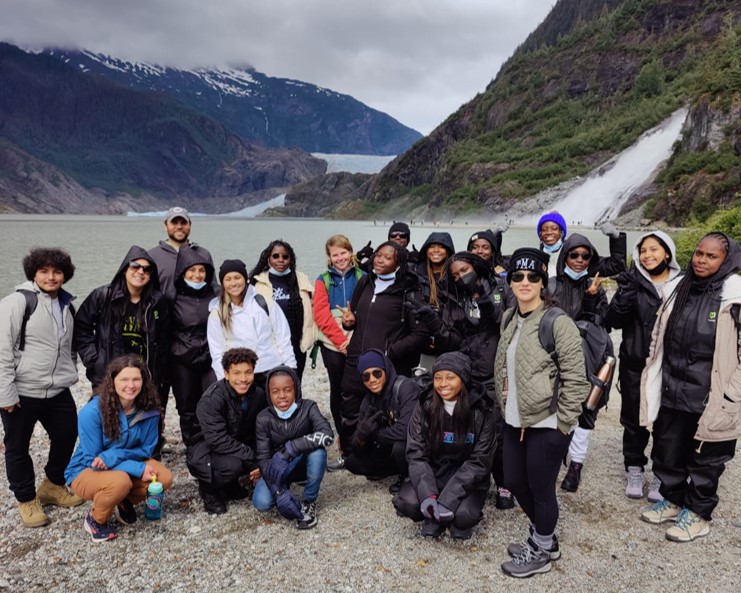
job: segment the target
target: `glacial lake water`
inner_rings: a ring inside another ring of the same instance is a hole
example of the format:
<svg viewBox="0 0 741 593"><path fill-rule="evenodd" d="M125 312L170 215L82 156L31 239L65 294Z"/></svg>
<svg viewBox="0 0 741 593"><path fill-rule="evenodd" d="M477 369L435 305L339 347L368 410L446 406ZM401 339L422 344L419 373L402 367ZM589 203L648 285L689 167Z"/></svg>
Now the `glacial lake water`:
<svg viewBox="0 0 741 593"><path fill-rule="evenodd" d="M130 246L138 244L147 250L166 237L162 220L155 218L114 216L20 215L1 215L0 220L0 235L2 239L0 286L0 297L6 295L25 279L20 261L32 246L59 246L69 251L76 268L75 277L64 287L77 297L78 305L93 288L110 281ZM249 270L255 265L260 253L272 239L281 238L291 244L297 254L298 268L313 280L325 267L324 243L331 234L341 233L348 236L356 250L371 240L374 246L386 239L391 221L346 221L306 219L243 219L205 216L193 218L191 240L211 250L217 268L225 258L239 258L245 261ZM473 232L487 228L491 223L469 223L435 225L429 224L411 226L412 242L420 247L431 231L449 231L458 250L465 250L468 239ZM533 227L512 227L504 234L503 249L506 254L520 246L537 246L537 238ZM589 237L602 255L608 252L608 240L598 230L573 228ZM629 252L639 233L630 232L628 236Z"/></svg>

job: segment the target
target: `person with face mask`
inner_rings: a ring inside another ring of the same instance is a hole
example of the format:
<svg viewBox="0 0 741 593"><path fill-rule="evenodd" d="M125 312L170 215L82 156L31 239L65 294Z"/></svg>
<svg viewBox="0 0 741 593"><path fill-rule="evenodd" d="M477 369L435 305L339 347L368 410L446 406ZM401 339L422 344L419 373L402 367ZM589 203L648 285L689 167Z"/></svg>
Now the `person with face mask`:
<svg viewBox="0 0 741 593"><path fill-rule="evenodd" d="M681 272L676 259L676 250L672 239L660 230L641 235L635 245L630 270L617 276L618 289L610 303L606 318L610 327L622 330L619 363L619 383L621 398L620 422L623 427L622 447L626 476L625 494L630 498L639 499L644 497L644 467L648 461L645 451L649 441L650 433L647 428L640 425L639 415L640 405L640 379L647 358L657 311L662 303L664 286ZM654 475L648 490L648 501L654 503L661 499L659 479Z"/></svg>

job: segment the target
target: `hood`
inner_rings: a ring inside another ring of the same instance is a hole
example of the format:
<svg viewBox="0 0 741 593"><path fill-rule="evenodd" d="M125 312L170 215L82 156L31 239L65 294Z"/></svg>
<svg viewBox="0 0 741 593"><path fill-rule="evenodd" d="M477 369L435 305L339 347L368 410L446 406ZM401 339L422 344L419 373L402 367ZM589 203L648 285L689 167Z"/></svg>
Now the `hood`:
<svg viewBox="0 0 741 593"><path fill-rule="evenodd" d="M129 248L129 249L126 255L123 259L117 271L112 280L111 285L115 285L118 279L124 275L130 261L141 259L148 261L153 268L150 278L150 283L149 283L153 290L159 291L160 286L158 272L156 263L144 248L134 245Z"/></svg>
<svg viewBox="0 0 741 593"><path fill-rule="evenodd" d="M468 239L467 250L470 251L475 240L484 239L488 241L492 247L493 256L495 260L499 254L501 256L501 249L503 238L500 232L495 232L489 229L475 233Z"/></svg>
<svg viewBox="0 0 741 593"><path fill-rule="evenodd" d="M724 233L719 233L727 239L729 244L729 248L727 256L719 269L709 280L712 285L721 285L725 279L731 275L737 273L741 268L741 247L739 243ZM688 265L691 267L691 263Z"/></svg>
<svg viewBox="0 0 741 593"><path fill-rule="evenodd" d="M206 269L206 284L210 286L213 282L215 270L212 258L208 251L196 245L191 246L182 246L178 252L175 269L175 275L176 283L183 281L183 275L188 268L194 265L204 265Z"/></svg>
<svg viewBox="0 0 741 593"><path fill-rule="evenodd" d="M633 247L632 258L632 264L644 278L651 282L651 275L639 264L639 246L645 238L653 236L659 239L668 247L671 254L671 260L669 263L669 282L682 272L676 258L676 247L670 236L662 231L658 230L645 233L640 236Z"/></svg>
<svg viewBox="0 0 741 593"><path fill-rule="evenodd" d="M576 233L568 236L564 241L563 245L559 252L556 269L556 274L559 278L563 276L566 265L566 260L570 251L577 247L586 247L591 251L592 255L588 268L588 276L593 277L597 272L599 265L599 255L596 249L586 236Z"/></svg>
<svg viewBox="0 0 741 593"><path fill-rule="evenodd" d="M398 375L391 360L379 349L368 349L368 350L376 353L383 358L386 371L386 382L382 392L378 397L384 397L391 394L391 391ZM363 383L363 394L370 394L371 392L367 390Z"/></svg>
<svg viewBox="0 0 741 593"><path fill-rule="evenodd" d="M426 252L431 244L442 244L448 253L448 256L452 255L455 251L453 241L451 235L447 232L432 232L425 241L419 251L422 261L422 259L426 260Z"/></svg>
<svg viewBox="0 0 741 593"><path fill-rule="evenodd" d="M279 371L285 372L289 374L293 380L295 391L295 402L300 405L302 400L301 383L296 372L293 368L284 365L280 365L268 371L266 377L265 388L267 400L269 405L269 408L274 411L270 398L269 391L269 382L272 375Z"/></svg>

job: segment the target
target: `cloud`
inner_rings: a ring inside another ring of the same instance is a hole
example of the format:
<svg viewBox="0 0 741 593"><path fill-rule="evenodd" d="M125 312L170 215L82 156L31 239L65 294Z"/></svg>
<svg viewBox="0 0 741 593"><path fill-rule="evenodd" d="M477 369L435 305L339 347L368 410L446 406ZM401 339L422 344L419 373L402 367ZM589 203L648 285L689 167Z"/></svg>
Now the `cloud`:
<svg viewBox="0 0 741 593"><path fill-rule="evenodd" d="M298 79L348 94L426 134L487 85L502 63L549 12L552 3L547 0L291 0L250 1L232 0L3 0L3 17L0 21L0 39L26 47L58 46L83 48L130 60L152 62L184 68L248 64L269 75Z"/></svg>

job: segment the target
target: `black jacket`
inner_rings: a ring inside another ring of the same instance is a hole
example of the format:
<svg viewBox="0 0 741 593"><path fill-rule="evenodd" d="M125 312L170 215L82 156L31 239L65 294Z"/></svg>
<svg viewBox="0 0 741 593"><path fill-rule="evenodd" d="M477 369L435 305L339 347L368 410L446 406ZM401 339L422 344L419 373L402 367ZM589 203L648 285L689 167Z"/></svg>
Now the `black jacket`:
<svg viewBox="0 0 741 593"><path fill-rule="evenodd" d="M453 241L451 235L446 232L432 232L428 237L420 249L417 262L413 269L419 280L419 289L425 302L429 304L431 292L430 291L430 284L431 280L428 276L427 263L427 251L432 244L440 244L446 249L448 258L455 253ZM438 300L441 305L444 302L447 289L448 281L447 277L443 277L436 280L436 287L438 296Z"/></svg>
<svg viewBox="0 0 741 593"><path fill-rule="evenodd" d="M255 431L256 418L259 412L266 408L267 403L264 391L254 384L243 399L238 396L224 378L210 386L201 397L196 408L196 417L190 444L187 449L186 460L191 474L200 480L210 482L212 478L211 467L211 456L233 456L242 460L246 467L256 464L255 448L256 444Z"/></svg>
<svg viewBox="0 0 741 593"><path fill-rule="evenodd" d="M384 356L386 369L386 381L383 391L376 395L364 388L362 401L360 406L359 421L380 411L382 412L379 429L366 442L366 447L375 442L385 444L392 444L399 441L406 442L408 424L420 394L420 388L414 380L398 375L389 359L379 351L375 351ZM398 387L394 388L398 380Z"/></svg>
<svg viewBox="0 0 741 593"><path fill-rule="evenodd" d="M433 397L438 397L432 385L424 392L412 415L409 426L407 444L407 456L410 478L420 501L437 494L437 501L455 512L462 499L474 491L487 491L489 487L494 448L494 427L491 403L486 396L483 385L477 382L471 382L469 390L470 406L470 415L468 432L470 441L462 446L446 442L433 454L430 439L430 427L428 415ZM452 417L444 412L445 432L453 431Z"/></svg>
<svg viewBox="0 0 741 593"><path fill-rule="evenodd" d="M158 270L158 277L160 285L160 290L168 299L172 300L175 296L176 291L175 286L175 281L177 277L177 256L183 250L190 248L197 249L211 257L209 251L195 243L189 242L178 250L164 240L161 240L158 245L148 250L149 256L156 263ZM220 287L214 278L210 281L216 291Z"/></svg>
<svg viewBox="0 0 741 593"><path fill-rule="evenodd" d="M182 365L190 365L209 368L211 361L207 339L207 323L209 315L209 303L216 295L212 285L214 274L214 266L210 253L206 250L196 246L179 250L177 258L175 288L176 295L172 304L172 339L171 352L176 362ZM204 265L206 270L206 286L197 290L185 284L184 275L189 267L199 264Z"/></svg>
<svg viewBox="0 0 741 593"><path fill-rule="evenodd" d="M126 353L123 347L122 324L124 318L114 316L114 309L124 309L128 298L123 277L130 261L144 258L154 266L150 279L152 289L143 304L145 308L143 330L146 340L146 360L147 366L156 384L160 382L169 350L170 310L168 303L160 292L155 262L142 247L132 246L123 260L111 283L94 289L82 304L75 317L74 338L74 348L80 356L86 369L86 375L94 387L102 383L106 367L111 360Z"/></svg>
<svg viewBox="0 0 741 593"><path fill-rule="evenodd" d="M332 442L334 435L329 422L322 414L314 401L302 399L300 382L294 370L284 366L279 366L271 370L267 375L266 386L269 386L271 375L277 371L288 372L293 379L295 390L295 401L298 407L289 419L285 420L280 418L277 414L274 407L268 402L267 407L258 414L256 422L256 443L257 461L262 474L266 475L267 469L274 453L279 450L290 440L297 454L308 453L322 446L328 446ZM322 445L320 441L321 437L329 437ZM318 433L319 438L314 437Z"/></svg>

